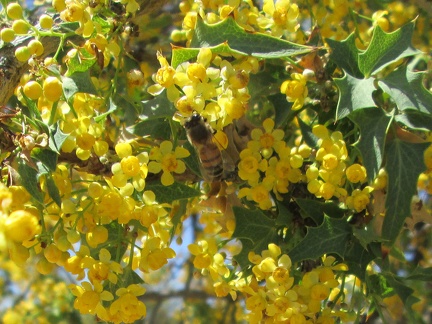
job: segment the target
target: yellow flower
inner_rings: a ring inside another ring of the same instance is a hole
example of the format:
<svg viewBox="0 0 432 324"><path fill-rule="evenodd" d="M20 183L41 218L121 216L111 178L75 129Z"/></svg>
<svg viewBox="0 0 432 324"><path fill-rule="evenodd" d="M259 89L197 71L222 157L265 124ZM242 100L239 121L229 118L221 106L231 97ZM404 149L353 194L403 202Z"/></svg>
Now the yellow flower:
<svg viewBox="0 0 432 324"><path fill-rule="evenodd" d="M280 89L281 93L285 94L288 101L293 103L292 110L298 110L303 107L304 101L308 94L308 89L306 85L307 79L304 75L297 73L292 73L291 76L291 80L287 80L283 82Z"/></svg>
<svg viewBox="0 0 432 324"><path fill-rule="evenodd" d="M175 257L176 253L172 249L167 247L163 247L163 243L159 237L148 238L143 244L143 247L141 251L141 257L139 265L140 270L147 273L151 270L156 270L161 268L168 263L168 259Z"/></svg>
<svg viewBox="0 0 432 324"><path fill-rule="evenodd" d="M267 118L263 123L264 133L260 128L256 128L252 130L251 135L252 140L248 142L248 147L253 151L260 151L263 157L267 159L271 157L274 149L278 152L278 149L284 146L284 142L282 140L285 134L283 130L278 129L274 129L275 122L271 118Z"/></svg>
<svg viewBox="0 0 432 324"><path fill-rule="evenodd" d="M128 143L118 143L115 148L117 154L121 157L121 161L113 164L111 168L113 174L111 181L114 186L118 188L122 188L121 193L125 196L129 196L133 193L133 189L140 192L144 190L145 186L145 179L148 173L148 169L147 165L149 161L148 152L143 152L135 156L132 153L132 146ZM133 185L128 188L126 187L130 179Z"/></svg>
<svg viewBox="0 0 432 324"><path fill-rule="evenodd" d="M356 189L352 192L351 196L347 197L346 201L346 205L350 208L351 208L357 211L355 212L360 212L366 208L370 201L370 193L374 190L371 186L367 186L362 190Z"/></svg>
<svg viewBox="0 0 432 324"><path fill-rule="evenodd" d="M94 314L105 311L102 305L102 301L108 301L113 300L113 296L109 291L104 291L101 283L97 282L94 283L93 286L88 282L82 282L82 287L74 284L68 285L73 295L77 297L74 302L74 308L78 310L82 314Z"/></svg>
<svg viewBox="0 0 432 324"><path fill-rule="evenodd" d="M365 167L359 164L353 164L346 169L346 175L348 180L353 183L363 182L366 178L366 176L367 176Z"/></svg>
<svg viewBox="0 0 432 324"><path fill-rule="evenodd" d="M161 181L164 186L168 186L174 184L174 178L172 174L173 172L179 174L183 173L186 169L186 166L184 162L177 159L184 158L190 155L189 151L182 147L177 146L173 152L173 143L169 141L165 141L161 143L160 147L156 147L151 150L150 155L150 159L155 161L151 161L148 165L149 172L155 173L159 173L162 169L163 175L162 173Z"/></svg>
<svg viewBox="0 0 432 324"><path fill-rule="evenodd" d="M121 288L117 290L116 294L119 298L114 301L111 305L109 309L109 315L113 318L119 320L118 322L132 323L146 316L146 307L144 303L138 300L137 296L143 295L146 289L137 284L133 284L125 288Z"/></svg>
<svg viewBox="0 0 432 324"><path fill-rule="evenodd" d="M117 274L122 274L123 270L120 264L111 260L111 255L108 250L102 248L99 253L99 261L92 259L88 259L84 262L84 266L89 269L88 276L90 280L93 284L96 282L101 282L108 279L112 283L117 283Z"/></svg>
<svg viewBox="0 0 432 324"><path fill-rule="evenodd" d="M269 192L272 190L275 181L274 177L267 177L260 183L258 183L250 188L244 188L240 189L238 193L238 197L241 198L245 197L249 200L252 200L258 204L260 209L266 210L272 208L272 202L271 197Z"/></svg>
<svg viewBox="0 0 432 324"><path fill-rule="evenodd" d="M267 168L267 161L262 159L260 153L252 150L248 148L243 150L240 154L240 161L238 165L239 171L238 173L240 178L243 180L247 180L250 186L251 185L258 182L260 177L260 171L264 172Z"/></svg>
<svg viewBox="0 0 432 324"><path fill-rule="evenodd" d="M164 89L167 89L167 96L170 101L174 101L179 97L179 92L175 85L175 78L176 70L172 67L170 65L166 59L159 51L156 56L161 66L157 72L153 77L156 84L150 86L146 89L151 95L156 96L160 94Z"/></svg>
<svg viewBox="0 0 432 324"><path fill-rule="evenodd" d="M282 36L286 32L295 32L299 28L299 24L297 20L299 13L299 7L295 4L291 4L289 0L278 0L275 2L272 0L264 0L263 5L263 10L266 16L257 18L258 25L264 29L271 29L272 35L278 37Z"/></svg>

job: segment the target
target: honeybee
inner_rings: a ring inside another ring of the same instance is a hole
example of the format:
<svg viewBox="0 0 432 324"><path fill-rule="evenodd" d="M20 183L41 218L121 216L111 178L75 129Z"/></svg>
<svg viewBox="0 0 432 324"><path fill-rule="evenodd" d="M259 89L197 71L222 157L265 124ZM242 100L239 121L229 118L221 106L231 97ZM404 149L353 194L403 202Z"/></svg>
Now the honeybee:
<svg viewBox="0 0 432 324"><path fill-rule="evenodd" d="M215 182L223 180L224 172L224 163L221 151L214 141L213 136L215 132L211 126L207 122L206 118L197 113L193 113L186 121L184 125L189 142L195 147L203 170L203 177L210 182Z"/></svg>

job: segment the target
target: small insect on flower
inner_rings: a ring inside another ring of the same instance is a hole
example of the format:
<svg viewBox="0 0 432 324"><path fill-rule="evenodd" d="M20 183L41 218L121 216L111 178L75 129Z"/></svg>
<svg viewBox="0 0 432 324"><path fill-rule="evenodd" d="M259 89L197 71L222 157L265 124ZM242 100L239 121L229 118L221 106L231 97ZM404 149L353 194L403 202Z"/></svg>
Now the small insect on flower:
<svg viewBox="0 0 432 324"><path fill-rule="evenodd" d="M199 157L203 171L203 177L210 182L220 181L223 179L224 171L224 165L221 151L214 141L213 136L215 132L204 117L197 113L193 113L186 121L184 124L189 142L195 147Z"/></svg>

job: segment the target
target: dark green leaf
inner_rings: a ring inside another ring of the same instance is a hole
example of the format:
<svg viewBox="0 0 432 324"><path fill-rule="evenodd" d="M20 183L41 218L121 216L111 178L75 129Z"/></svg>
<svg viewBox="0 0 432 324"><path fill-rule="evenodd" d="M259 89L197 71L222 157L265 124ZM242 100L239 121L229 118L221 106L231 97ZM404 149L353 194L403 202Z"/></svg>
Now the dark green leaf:
<svg viewBox="0 0 432 324"><path fill-rule="evenodd" d="M347 246L347 250L345 254L344 261L348 266L350 274L353 274L359 278L359 279L363 280L365 279L366 271L367 267L371 261L372 261L377 257L373 253L364 248L357 240L353 240L351 244Z"/></svg>
<svg viewBox="0 0 432 324"><path fill-rule="evenodd" d="M56 169L58 156L56 152L52 151L53 150L36 148L32 150L32 156L46 166L48 170L52 171L53 173Z"/></svg>
<svg viewBox="0 0 432 324"><path fill-rule="evenodd" d="M379 71L383 68L402 58L422 53L412 46L412 37L414 30L415 22L410 22L394 32L388 33L384 32L378 25L375 27L371 41L367 50L359 54L359 66L362 73L367 77Z"/></svg>
<svg viewBox="0 0 432 324"><path fill-rule="evenodd" d="M89 53L85 48L79 48L72 57L71 56L67 62L67 65L68 69L66 73L67 76L70 76L76 73L85 72L89 70L95 63L96 59L94 55Z"/></svg>
<svg viewBox="0 0 432 324"><path fill-rule="evenodd" d="M33 168L26 163L23 159L18 159L18 173L21 178L21 184L29 193L35 200L41 204L43 203L43 197L42 193L39 188L38 177L38 171Z"/></svg>
<svg viewBox="0 0 432 324"><path fill-rule="evenodd" d="M57 123L54 128L51 132L51 137L49 143L49 148L53 151L57 153L59 153L63 143L67 139L69 135L62 132L60 128L58 123Z"/></svg>
<svg viewBox="0 0 432 324"><path fill-rule="evenodd" d="M240 207L233 207L233 209L236 221L236 226L233 234L233 238L240 239L243 245L242 252L247 253L246 251L253 251L258 254L264 250L268 249L268 244L277 242L278 237L275 222L267 217L261 210L251 210ZM238 258L241 260L242 253ZM244 260L239 262L246 262Z"/></svg>
<svg viewBox="0 0 432 324"><path fill-rule="evenodd" d="M432 267L424 268L417 266L406 278L406 279L411 280L415 280L428 281L428 282L432 281Z"/></svg>
<svg viewBox="0 0 432 324"><path fill-rule="evenodd" d="M325 216L322 224L318 227L309 227L305 238L288 253L292 261L296 262L308 259L314 260L324 255L324 254L335 253L342 257L343 257L351 244L352 236L351 226L343 219L341 220L332 218Z"/></svg>
<svg viewBox="0 0 432 324"><path fill-rule="evenodd" d="M62 202L58 187L56 185L51 175L50 174L46 174L46 184L48 193L52 200L60 207Z"/></svg>
<svg viewBox="0 0 432 324"><path fill-rule="evenodd" d="M386 277L381 274L373 274L367 277L368 287L370 292L377 295L381 298L391 297L394 293L393 289L389 284L386 279Z"/></svg>
<svg viewBox="0 0 432 324"><path fill-rule="evenodd" d="M165 91L153 99L145 101L142 101L142 110L140 113L140 118L143 120L153 117L161 118L164 117L168 118L172 118L176 110L172 102L168 100L166 95L166 91Z"/></svg>
<svg viewBox="0 0 432 324"><path fill-rule="evenodd" d="M297 116L297 120L300 127L301 133L304 140L306 144L312 148L317 148L318 144L318 139L312 132L312 128L304 122L303 121L300 117Z"/></svg>
<svg viewBox="0 0 432 324"><path fill-rule="evenodd" d="M327 215L333 218L342 218L345 214L346 210L339 208L335 203L331 202L324 202L308 199L295 198L295 202L298 204L302 211L302 217L308 217L312 218L317 225L323 224L324 216Z"/></svg>
<svg viewBox="0 0 432 324"><path fill-rule="evenodd" d="M386 213L382 228L382 237L392 242L397 238L406 218L411 215L411 201L413 196L417 191L417 181L419 174L425 170L423 155L424 150L429 146L429 143L410 143L404 142L398 139L394 139L386 148L386 170L388 174L387 196L385 205L386 209Z"/></svg>
<svg viewBox="0 0 432 324"><path fill-rule="evenodd" d="M248 32L238 25L233 18L230 17L218 23L209 25L202 20L198 19L194 32L193 38L191 42L191 47L200 48L217 46L221 44L226 44L230 48L232 53L248 55L263 58L279 58L304 54L312 51L311 47L296 44L261 33L253 32Z"/></svg>
<svg viewBox="0 0 432 324"><path fill-rule="evenodd" d="M151 118L143 120L128 128L130 132L136 135L143 137L149 137L153 139L163 139L168 140L171 136L171 130L169 122L167 121L165 117L160 118Z"/></svg>
<svg viewBox="0 0 432 324"><path fill-rule="evenodd" d="M159 183L150 183L146 184L145 190L150 190L154 192L156 196L156 201L159 203L170 203L176 200L182 199L186 199L200 196L201 192L198 190L190 187L181 183L176 182L169 186L164 186Z"/></svg>
<svg viewBox="0 0 432 324"><path fill-rule="evenodd" d="M360 140L354 145L360 150L364 165L367 171L368 180L371 182L375 179L381 166L383 161L385 140L388 128L390 125L392 117L387 115L381 108L372 108L370 109L363 109L354 111L349 117L360 129Z"/></svg>
<svg viewBox="0 0 432 324"><path fill-rule="evenodd" d="M374 85L374 79L370 78L366 79L359 79L354 77L347 73L346 72L343 78L336 79L335 77L334 81L339 89L340 92L337 107L337 119L341 119L347 116L352 112L358 109L376 107L376 105L373 99L372 94L376 89Z"/></svg>
<svg viewBox="0 0 432 324"><path fill-rule="evenodd" d="M393 98L399 110L404 111L402 110L411 109L426 114L430 117L432 110L432 93L425 89L422 81L424 73L420 72L415 73L407 69L407 65L403 65L391 73L385 78L378 83L381 88ZM432 129L432 124L430 124L430 129Z"/></svg>
<svg viewBox="0 0 432 324"><path fill-rule="evenodd" d="M77 72L73 74L68 77L62 77L63 90L66 100L69 101L74 94L79 92L83 92L91 94L96 94L96 91L92 82L88 71L84 72Z"/></svg>
<svg viewBox="0 0 432 324"><path fill-rule="evenodd" d="M111 97L109 100L109 106L107 111L101 114L94 118L95 121L98 122L99 122L105 119L105 117L117 110L117 106L112 99Z"/></svg>
<svg viewBox="0 0 432 324"><path fill-rule="evenodd" d="M359 68L358 56L361 51L356 47L355 42L355 34L353 33L346 38L346 39L342 41L338 41L331 39L326 39L331 49L330 59L332 59L338 66L349 74L357 78L362 78L363 75Z"/></svg>
<svg viewBox="0 0 432 324"><path fill-rule="evenodd" d="M395 121L401 123L409 128L413 130L426 131L432 131L432 115L421 113L414 110L405 110L402 115L395 115Z"/></svg>
<svg viewBox="0 0 432 324"><path fill-rule="evenodd" d="M413 310L412 305L419 301L418 297L413 296L414 290L405 283L398 277L391 274L386 274L386 278L388 282L400 298L403 304L406 311L409 322L414 323L420 323L421 317Z"/></svg>
<svg viewBox="0 0 432 324"><path fill-rule="evenodd" d="M272 103L274 107L275 115L274 122L275 120L275 126L278 127L291 121L298 112L294 112L291 108L293 104L290 102L286 101L286 96L280 93L272 95L268 95L268 100Z"/></svg>

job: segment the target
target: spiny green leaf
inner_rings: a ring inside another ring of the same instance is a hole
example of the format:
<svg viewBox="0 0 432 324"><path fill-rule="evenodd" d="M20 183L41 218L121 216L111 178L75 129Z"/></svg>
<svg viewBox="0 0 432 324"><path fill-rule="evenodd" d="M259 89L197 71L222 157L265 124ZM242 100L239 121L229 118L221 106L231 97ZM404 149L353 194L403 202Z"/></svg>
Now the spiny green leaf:
<svg viewBox="0 0 432 324"><path fill-rule="evenodd" d="M79 48L72 57L71 56L67 62L67 65L68 69L66 73L67 76L70 76L78 72L84 72L89 70L92 65L96 62L96 60L95 56L91 54L84 48Z"/></svg>
<svg viewBox="0 0 432 324"><path fill-rule="evenodd" d="M340 220L324 216L324 221L319 227L309 227L305 238L288 253L293 262L309 259L315 260L325 254L331 253L335 253L342 257L344 257L346 251L352 238L352 233L351 226L343 219Z"/></svg>
<svg viewBox="0 0 432 324"><path fill-rule="evenodd" d="M262 211L258 210L250 210L245 208L237 207L233 207L234 212L236 220L236 227L233 236L237 238L244 238L250 240L256 244L261 241L265 239L266 237L270 238L274 236L275 232L275 222L267 217Z"/></svg>
<svg viewBox="0 0 432 324"><path fill-rule="evenodd" d="M268 249L268 244L277 242L278 236L276 230L275 222L267 217L261 210L251 210L239 207L233 207L233 209L236 221L236 226L233 235L234 238L241 239L242 242L246 241L250 242L248 246L256 253L260 254L262 250ZM243 246L243 251L245 251L245 246Z"/></svg>
<svg viewBox="0 0 432 324"><path fill-rule="evenodd" d="M394 139L386 148L386 169L388 176L387 194L385 206L386 212L382 228L382 234L383 238L393 243L404 224L406 217L410 216L411 210L411 201L413 196L417 190L417 180L420 173L425 171L426 167L424 164L423 153L430 143L410 143L404 142L398 139Z"/></svg>
<svg viewBox="0 0 432 324"><path fill-rule="evenodd" d="M297 115L297 120L300 127L301 132L302 136L306 143L306 144L312 148L317 148L319 139L312 132L312 127L308 125L298 116Z"/></svg>
<svg viewBox="0 0 432 324"><path fill-rule="evenodd" d="M367 171L368 180L373 181L378 173L383 161L385 140L388 128L393 117L387 115L381 108L372 108L370 109L365 109L357 110L350 114L350 119L360 127L360 140L354 145L360 150L363 160L363 164Z"/></svg>
<svg viewBox="0 0 432 324"><path fill-rule="evenodd" d="M146 184L145 190L150 190L154 192L158 203L170 203L175 200L192 198L200 196L201 192L198 190L190 187L181 183L176 182L169 186L165 186L161 184L156 182L157 183L150 183Z"/></svg>
<svg viewBox="0 0 432 324"><path fill-rule="evenodd" d="M63 143L67 139L69 135L62 132L59 126L59 122L53 127L51 129L51 135L49 143L49 148L53 151L57 153L59 153Z"/></svg>
<svg viewBox="0 0 432 324"><path fill-rule="evenodd" d="M61 203L61 198L59 190L51 174L46 174L46 184L48 193L52 200L60 207L62 202Z"/></svg>
<svg viewBox="0 0 432 324"><path fill-rule="evenodd" d="M171 130L170 125L167 121L165 117L160 118L150 118L143 120L128 128L130 132L136 135L143 137L150 137L153 139L169 139L171 134Z"/></svg>
<svg viewBox="0 0 432 324"><path fill-rule="evenodd" d="M366 269L370 262L374 260L376 256L365 248L356 240L352 240L351 244L347 245L347 249L344 257L344 261L348 266L350 274L353 274L359 278L364 281L366 273Z"/></svg>
<svg viewBox="0 0 432 324"><path fill-rule="evenodd" d="M370 44L366 51L359 54L359 67L362 73L367 77L379 71L383 68L399 59L421 53L422 52L412 47L412 37L414 30L415 22L410 22L399 29L391 33L386 33L377 25L374 30Z"/></svg>
<svg viewBox="0 0 432 324"><path fill-rule="evenodd" d="M223 44L229 46L225 50L229 49L228 53L250 55L261 58L281 58L303 54L313 51L311 47L296 44L258 32L248 32L238 25L234 19L230 17L218 23L209 25L202 20L198 19L191 44L191 48L214 47Z"/></svg>
<svg viewBox="0 0 432 324"><path fill-rule="evenodd" d="M43 164L48 168L46 169L53 172L56 170L58 154L55 152L51 150L47 149L34 148L32 152L32 156Z"/></svg>
<svg viewBox="0 0 432 324"><path fill-rule="evenodd" d="M336 112L337 119L341 119L347 116L352 112L358 109L376 107L376 105L373 99L372 94L376 89L374 85L374 80L371 78L364 79L360 79L356 78L345 72L345 76L342 78L335 78L334 81L339 89L340 92L337 107L337 114Z"/></svg>
<svg viewBox="0 0 432 324"><path fill-rule="evenodd" d="M355 34L351 33L346 39L342 41L338 41L331 39L326 39L331 49L330 59L332 59L338 66L349 74L357 78L362 78L363 75L359 68L358 64L358 56L361 51L356 47L355 42Z"/></svg>
<svg viewBox="0 0 432 324"><path fill-rule="evenodd" d="M27 164L23 159L18 159L18 173L22 181L21 185L25 188L34 199L41 204L43 204L43 197L42 193L39 188L38 183L38 172L32 167Z"/></svg>
<svg viewBox="0 0 432 324"><path fill-rule="evenodd" d="M105 119L105 117L117 110L117 106L112 99L111 97L109 100L109 106L107 111L101 114L94 118L95 122L99 122Z"/></svg>
<svg viewBox="0 0 432 324"><path fill-rule="evenodd" d="M96 94L96 91L92 82L88 71L84 72L77 72L73 74L68 77L62 77L63 90L65 97L67 101L76 93L81 92L92 94Z"/></svg>
<svg viewBox="0 0 432 324"><path fill-rule="evenodd" d="M410 287L400 278L392 274L386 273L386 277L387 281L397 294L400 298L403 304L406 311L409 322L414 323L421 323L421 317L413 310L412 305L420 300L414 296L413 297L414 289Z"/></svg>
<svg viewBox="0 0 432 324"><path fill-rule="evenodd" d="M406 279L411 280L416 280L429 281L427 282L432 281L432 267L424 268L417 266L406 278Z"/></svg>
<svg viewBox="0 0 432 324"><path fill-rule="evenodd" d="M414 110L405 110L402 115L395 115L395 121L401 123L409 128L413 130L426 131L432 131L432 115L425 114Z"/></svg>
<svg viewBox="0 0 432 324"><path fill-rule="evenodd" d="M424 73L420 72L415 73L409 70L405 64L391 73L378 83L383 90L390 95L397 105L398 109L402 111L408 109L416 110L429 116L432 114L432 93L425 89L422 81ZM432 129L432 124L431 124L429 129Z"/></svg>
<svg viewBox="0 0 432 324"><path fill-rule="evenodd" d="M302 217L309 217L313 219L317 225L322 224L325 214L329 215L333 218L342 218L345 214L345 210L338 207L335 203L331 202L325 202L317 201L309 199L304 199L296 198L295 201L300 207L302 211Z"/></svg>
<svg viewBox="0 0 432 324"><path fill-rule="evenodd" d="M381 274L373 274L369 276L368 275L367 280L369 291L370 291L374 294L378 295L381 298L389 297L393 295L394 294L394 290L393 289L389 284L386 277Z"/></svg>

